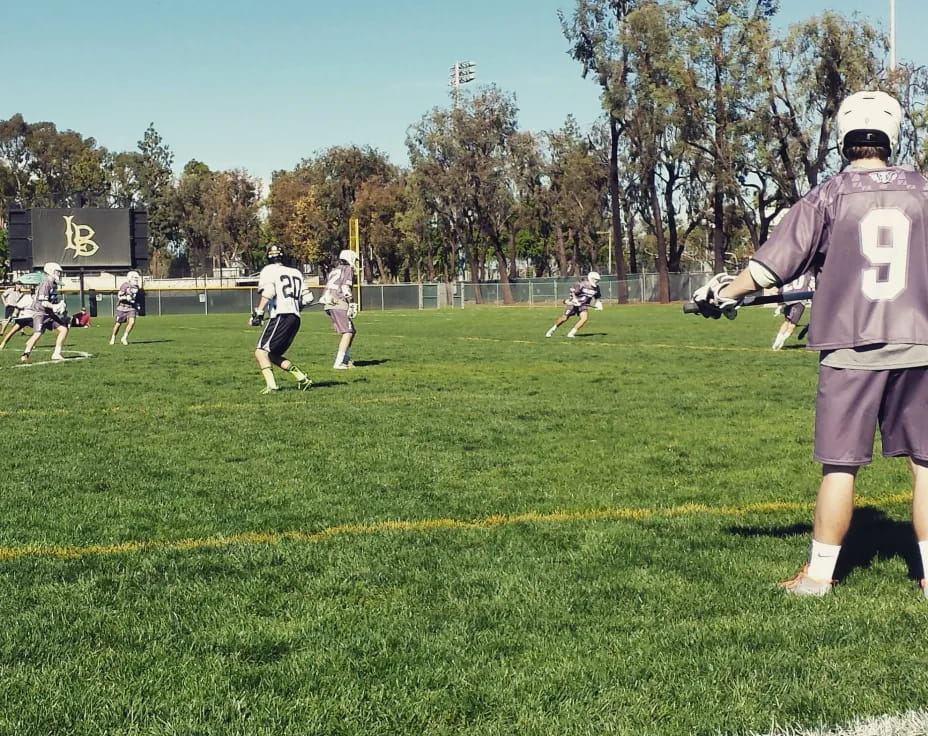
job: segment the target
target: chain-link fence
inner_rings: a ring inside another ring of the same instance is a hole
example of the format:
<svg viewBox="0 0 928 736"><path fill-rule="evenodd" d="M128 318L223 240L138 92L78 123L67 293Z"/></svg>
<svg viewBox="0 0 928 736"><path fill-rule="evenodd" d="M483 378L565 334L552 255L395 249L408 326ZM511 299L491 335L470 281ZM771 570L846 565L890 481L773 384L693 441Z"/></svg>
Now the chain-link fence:
<svg viewBox="0 0 928 736"><path fill-rule="evenodd" d="M478 304L506 304L504 285L498 282L455 282L445 283L362 285L360 293L361 310L461 308ZM147 282L144 289L145 313L151 315L218 314L249 313L258 300L256 287L159 288L155 283ZM577 278L543 278L539 279L520 279L509 284L512 304L526 305L563 303ZM621 283L611 276L603 276L600 286L605 302L615 302L624 282L628 303L659 302L658 274L634 274ZM94 298L97 315L115 315L116 292L88 291L83 294L72 292L65 295L71 314L87 304L90 298ZM670 300L684 301L711 277L705 273L670 274Z"/></svg>

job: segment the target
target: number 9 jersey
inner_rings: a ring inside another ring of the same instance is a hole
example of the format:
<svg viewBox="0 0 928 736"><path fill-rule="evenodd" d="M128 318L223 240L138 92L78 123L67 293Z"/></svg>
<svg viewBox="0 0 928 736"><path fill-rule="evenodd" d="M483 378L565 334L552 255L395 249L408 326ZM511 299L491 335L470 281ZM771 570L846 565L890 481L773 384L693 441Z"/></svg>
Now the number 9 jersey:
<svg viewBox="0 0 928 736"><path fill-rule="evenodd" d="M758 265L782 286L808 270L817 271L816 289L808 336L808 349L827 350L878 344L909 344L928 345L928 180L910 167L892 166L874 169L850 166L813 190L795 204L752 258L752 265Z"/></svg>

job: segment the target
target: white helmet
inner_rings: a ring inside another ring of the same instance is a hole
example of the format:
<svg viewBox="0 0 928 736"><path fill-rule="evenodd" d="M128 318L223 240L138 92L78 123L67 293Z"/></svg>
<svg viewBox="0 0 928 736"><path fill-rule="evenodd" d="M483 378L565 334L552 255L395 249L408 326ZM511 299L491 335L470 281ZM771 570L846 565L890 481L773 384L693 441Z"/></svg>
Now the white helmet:
<svg viewBox="0 0 928 736"><path fill-rule="evenodd" d="M888 145L892 154L897 151L903 115L902 109L898 101L887 93L879 91L862 91L849 96L841 103L837 116L838 143L842 153L847 147L857 145Z"/></svg>
<svg viewBox="0 0 928 736"><path fill-rule="evenodd" d="M141 282L141 276L139 272L135 271L128 271L126 278L129 283L135 286L139 286Z"/></svg>
<svg viewBox="0 0 928 736"><path fill-rule="evenodd" d="M61 265L55 262L46 262L43 268L44 273L53 277L57 281L61 280L63 273Z"/></svg>
<svg viewBox="0 0 928 736"><path fill-rule="evenodd" d="M358 254L354 251L349 249L344 249L339 254L339 260L345 261L354 267L358 258Z"/></svg>
<svg viewBox="0 0 928 736"><path fill-rule="evenodd" d="M587 276L588 281L595 286L601 281L601 276L598 272L592 271Z"/></svg>

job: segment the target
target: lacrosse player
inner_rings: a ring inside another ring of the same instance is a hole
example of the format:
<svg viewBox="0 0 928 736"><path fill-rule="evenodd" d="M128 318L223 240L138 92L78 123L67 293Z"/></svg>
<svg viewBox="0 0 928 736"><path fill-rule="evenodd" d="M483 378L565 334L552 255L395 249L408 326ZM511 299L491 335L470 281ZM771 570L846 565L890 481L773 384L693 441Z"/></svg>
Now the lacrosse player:
<svg viewBox="0 0 928 736"><path fill-rule="evenodd" d="M578 330L584 326L588 318L588 311L591 304L595 310L603 310L599 285L601 277L597 271L591 271L586 277L570 288L570 296L565 302L567 308L552 327L545 334L546 339L552 337L557 328L573 316L578 316L578 322L567 332L567 337L574 338Z"/></svg>
<svg viewBox="0 0 928 736"><path fill-rule="evenodd" d="M5 329L12 321L16 312L16 306L21 295L20 285L16 283L3 290L2 297L2 302L4 306L4 316L2 329Z"/></svg>
<svg viewBox="0 0 928 736"><path fill-rule="evenodd" d="M267 394L279 390L273 371L274 365L291 374L297 382L297 388L301 390L308 389L312 383L308 376L284 355L292 344L300 328L300 309L312 301L312 292L302 293L303 276L300 271L283 264L284 253L278 245L271 245L267 252L268 265L263 268L259 275L258 289L260 297L249 321L250 326L261 326L266 308L270 309L270 317L261 334L254 355L267 385L260 393Z"/></svg>
<svg viewBox="0 0 928 736"><path fill-rule="evenodd" d="M737 278L720 273L693 295L705 317L734 316L742 297L759 288L785 284L812 268L821 268L808 335L808 348L821 351L817 397L814 458L824 466L816 503L810 559L795 578L780 584L787 593L803 596L823 596L832 590L836 562L852 518L856 475L860 466L871 463L876 426L881 431L883 456L908 456L913 476L913 525L923 566L921 589L928 599L928 423L924 418L928 399L928 180L911 168L887 163L897 149L903 113L898 102L884 92L854 93L841 104L837 116L838 143L849 166L810 192L793 207Z"/></svg>
<svg viewBox="0 0 928 736"><path fill-rule="evenodd" d="M140 308L141 276L138 271L129 271L124 282L120 286L118 291L114 325L111 334L109 344L114 345L120 327L125 323L125 328L121 340L122 345L128 345L128 338L135 325Z"/></svg>
<svg viewBox="0 0 928 736"><path fill-rule="evenodd" d="M61 350L69 331L66 304L59 294L58 286L63 276L62 268L58 263L49 262L44 265L45 278L36 288L33 307L34 313L32 328L34 332L27 341L20 360L24 363L31 362L31 352L43 333L53 328L57 333L56 342L51 358L54 362L64 360Z"/></svg>
<svg viewBox="0 0 928 736"><path fill-rule="evenodd" d="M793 334L801 319L807 305L803 300L781 304L777 309L778 314L782 314L784 319L771 347L775 351L780 350L789 338ZM781 294L789 294L790 292L809 291L814 289L814 277L807 272L781 289Z"/></svg>
<svg viewBox="0 0 928 736"><path fill-rule="evenodd" d="M339 343L333 367L336 371L353 368L354 364L350 357L350 350L356 334L356 330L353 320L357 314L357 304L353 299L353 287L355 279L355 266L358 256L354 251L346 249L339 253L339 263L329 274L320 301L331 321L335 332L340 335Z"/></svg>
<svg viewBox="0 0 928 736"><path fill-rule="evenodd" d="M13 336L29 327L33 327L33 319L35 315L34 308L34 296L28 286L21 286L18 302L14 305L14 314L12 318L12 326L0 341L0 350L4 349L6 345Z"/></svg>

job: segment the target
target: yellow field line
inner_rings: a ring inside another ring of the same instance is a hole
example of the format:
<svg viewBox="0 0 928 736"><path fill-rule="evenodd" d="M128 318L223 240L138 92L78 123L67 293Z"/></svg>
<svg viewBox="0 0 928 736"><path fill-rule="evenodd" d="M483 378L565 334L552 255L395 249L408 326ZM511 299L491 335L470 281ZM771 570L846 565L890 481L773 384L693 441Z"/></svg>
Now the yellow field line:
<svg viewBox="0 0 928 736"><path fill-rule="evenodd" d="M0 547L0 561L30 558L76 559L95 556L105 556L148 551L180 551L250 545L273 545L283 542L314 543L341 536L354 536L396 532L416 532L463 529L489 529L526 523L537 524L553 524L585 521L620 520L642 521L651 519L680 517L701 514L709 516L741 516L754 513L767 513L809 511L813 508L813 502L767 502L740 506L711 506L703 504L686 504L663 508L620 508L548 513L531 512L507 515L494 515L475 520L431 519L412 521L385 521L366 524L346 524L329 527L315 532L292 531L278 532L253 532L176 540L131 541L107 545L96 544L67 546L35 544ZM859 506L872 507L911 502L911 493L899 493L875 499L862 499Z"/></svg>

